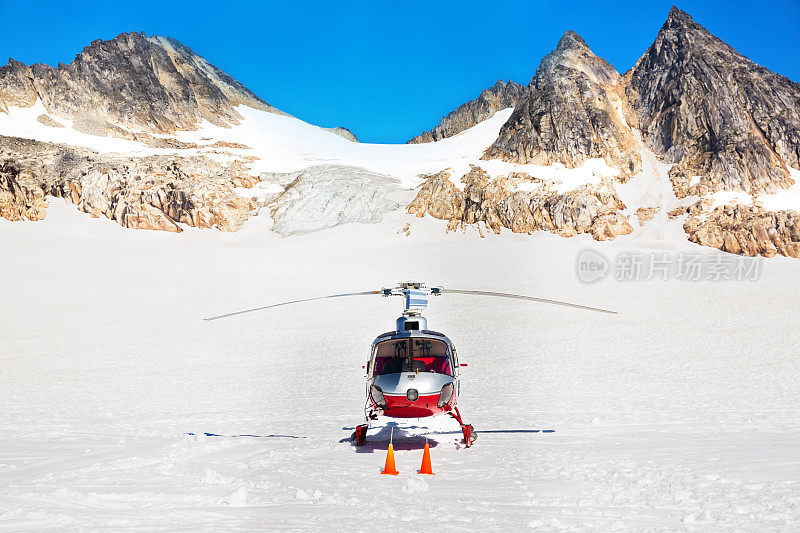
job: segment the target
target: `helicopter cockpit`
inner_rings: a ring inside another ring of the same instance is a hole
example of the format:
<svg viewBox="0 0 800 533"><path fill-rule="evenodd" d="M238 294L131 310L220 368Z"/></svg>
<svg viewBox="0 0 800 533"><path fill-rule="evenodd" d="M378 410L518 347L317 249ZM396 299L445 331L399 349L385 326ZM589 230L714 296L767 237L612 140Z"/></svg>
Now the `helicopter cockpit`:
<svg viewBox="0 0 800 533"><path fill-rule="evenodd" d="M396 373L413 372L430 372L453 376L453 362L446 343L440 340L425 338L405 338L388 340L378 343L375 349L372 370L373 376Z"/></svg>

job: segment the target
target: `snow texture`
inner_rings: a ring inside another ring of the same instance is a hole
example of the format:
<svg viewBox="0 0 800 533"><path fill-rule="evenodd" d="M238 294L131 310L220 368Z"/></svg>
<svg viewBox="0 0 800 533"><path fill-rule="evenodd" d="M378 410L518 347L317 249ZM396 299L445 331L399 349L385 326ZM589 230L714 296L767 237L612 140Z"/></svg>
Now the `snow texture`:
<svg viewBox="0 0 800 533"><path fill-rule="evenodd" d="M764 263L758 282L661 281L578 283L574 269L577 254L588 247L602 254L657 249L637 234L599 245L586 237L566 239L546 234L478 237L474 230L444 236L444 222L390 211L379 224L352 224L285 239L267 230L264 213L235 234L190 229L179 235L125 229L52 200L45 222L0 222L4 254L0 314L0 531L61 530L189 531L300 530L404 531L637 530L797 530L800 526L800 393L797 261L777 256ZM617 309L616 316L523 302L447 294L433 299L427 313L429 325L453 338L465 367L459 408L480 435L475 447L463 449L457 424L448 419L379 420L370 431L366 447L357 450L348 440L364 403L363 365L373 337L393 327L401 302L378 297L327 300L205 323L203 317L280 301L385 286L408 278L451 287L511 291ZM399 476L379 476L392 427ZM417 476L427 429L435 476ZM722 255L679 239L668 241L677 250ZM397 231L410 221L410 237Z"/></svg>
<svg viewBox="0 0 800 533"><path fill-rule="evenodd" d="M289 235L313 232L342 224L355 222L366 223L381 222L383 213L399 208L401 204L388 197L398 195L399 181L391 177L360 168L337 165L319 165L297 172L282 174L262 174L262 183L286 184L285 191L275 199L272 218L275 222L272 230L282 235Z"/></svg>
<svg viewBox="0 0 800 533"><path fill-rule="evenodd" d="M761 206L770 211L791 210L800 212L800 171L788 166L791 177L794 181L794 185L785 190L770 194L763 194L757 197L757 201Z"/></svg>

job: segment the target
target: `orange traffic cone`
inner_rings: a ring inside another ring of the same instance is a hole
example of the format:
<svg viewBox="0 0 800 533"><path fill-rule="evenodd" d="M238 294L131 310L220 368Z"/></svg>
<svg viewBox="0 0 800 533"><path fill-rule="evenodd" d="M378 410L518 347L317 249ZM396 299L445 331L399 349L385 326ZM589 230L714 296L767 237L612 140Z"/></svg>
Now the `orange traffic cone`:
<svg viewBox="0 0 800 533"><path fill-rule="evenodd" d="M426 440L421 467L418 473L421 474L435 475L432 471L431 459L430 456L429 445L427 439L427 433L426 435Z"/></svg>
<svg viewBox="0 0 800 533"><path fill-rule="evenodd" d="M399 473L396 469L395 463L393 446L392 442L393 438L393 427L390 437L390 443L388 448L386 460L384 468L381 474L386 475L398 475Z"/></svg>

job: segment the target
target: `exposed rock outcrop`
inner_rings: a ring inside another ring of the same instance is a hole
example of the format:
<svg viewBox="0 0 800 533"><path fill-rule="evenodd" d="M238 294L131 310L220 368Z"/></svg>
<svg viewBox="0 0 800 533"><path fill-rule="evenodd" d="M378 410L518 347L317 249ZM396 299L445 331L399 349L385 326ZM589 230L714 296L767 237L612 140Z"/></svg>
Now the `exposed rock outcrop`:
<svg viewBox="0 0 800 533"><path fill-rule="evenodd" d="M692 242L706 246L714 247L727 252L751 256L761 255L769 257L779 254L791 257L800 257L800 214L794 211L767 211L757 206L732 205L718 207L710 212L692 213L684 224L684 228Z"/></svg>
<svg viewBox="0 0 800 533"><path fill-rule="evenodd" d="M436 141L453 136L493 116L497 111L515 106L525 90L525 87L510 80L506 82L498 80L493 87L483 90L478 98L463 104L443 118L433 130L425 132L411 139L407 143L423 143Z"/></svg>
<svg viewBox="0 0 800 533"><path fill-rule="evenodd" d="M654 218L654 217L661 207L641 207L637 209L636 214L640 225L644 225L648 221Z"/></svg>
<svg viewBox="0 0 800 533"><path fill-rule="evenodd" d="M64 128L65 126L46 114L42 114L37 117L37 121L42 124L46 126L58 128Z"/></svg>
<svg viewBox="0 0 800 533"><path fill-rule="evenodd" d="M525 94L518 103L514 112L501 130L497 139L484 155L484 159L498 158L517 163L532 163L545 165L562 163L569 167L577 167L590 158L604 158L610 166L620 169L623 180L633 175L641 165L636 137L631 126L635 126L635 117L626 100L622 78L606 61L594 55L581 37L568 30L560 40L556 49L543 59Z"/></svg>
<svg viewBox="0 0 800 533"><path fill-rule="evenodd" d="M358 142L356 137L349 129L339 126L331 128L322 128L328 131L353 142Z"/></svg>
<svg viewBox="0 0 800 533"><path fill-rule="evenodd" d="M172 156L158 156L135 158L102 155L85 149L0 136L0 216L9 220L43 220L46 215L46 195L60 197L95 217L104 216L126 227L180 232L179 222L201 228L215 228L225 231L237 231L257 207L256 200L239 197L232 188L246 178L246 171L241 164L224 165L203 157L184 158Z"/></svg>
<svg viewBox="0 0 800 533"><path fill-rule="evenodd" d="M48 205L46 201L46 192L32 172L23 169L10 161L1 161L0 166L0 217L12 221L26 220L37 221L45 218Z"/></svg>
<svg viewBox="0 0 800 533"><path fill-rule="evenodd" d="M242 119L235 106L242 105L279 113L238 82L174 39L156 36L149 38L140 33L125 33L109 41L95 40L68 65L60 64L56 69L40 63L30 66L12 60L0 69L0 111L6 111L9 106L30 107L39 99L50 115L83 123L85 127L107 130L107 124L154 133L170 133L180 129L195 129L203 119L217 125L237 124Z"/></svg>
<svg viewBox="0 0 800 533"><path fill-rule="evenodd" d="M0 68L0 112L7 112L9 106L24 107L30 107L34 105L38 98L34 82L31 68L10 58L8 64Z"/></svg>
<svg viewBox="0 0 800 533"><path fill-rule="evenodd" d="M464 190L460 190L451 182L449 172L445 171L426 177L417 195L408 207L408 212L419 217L429 214L440 219L448 220L448 230L454 230L460 226L482 222L496 234L504 227L518 233L531 233L540 229L565 236L573 236L580 233L590 233L597 241L610 239L632 232L632 227L619 211L626 208L607 181L598 187L586 186L561 194L553 191L548 183L543 183L541 189L536 191L517 191L508 178L491 179L480 167L474 167L462 179Z"/></svg>
<svg viewBox="0 0 800 533"><path fill-rule="evenodd" d="M627 92L635 110L646 142L650 148L667 162L677 163L670 173L678 196L726 189L753 192L774 191L792 184L786 165L800 168L800 85L750 61L695 22L685 12L673 7L654 42L627 75ZM700 176L699 183L690 188L692 176Z"/></svg>

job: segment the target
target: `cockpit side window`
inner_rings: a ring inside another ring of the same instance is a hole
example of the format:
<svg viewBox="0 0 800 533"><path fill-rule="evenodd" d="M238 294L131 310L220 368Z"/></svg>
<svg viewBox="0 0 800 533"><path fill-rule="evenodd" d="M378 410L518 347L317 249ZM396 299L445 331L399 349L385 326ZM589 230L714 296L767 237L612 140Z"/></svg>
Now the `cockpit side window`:
<svg viewBox="0 0 800 533"><path fill-rule="evenodd" d="M406 372L432 372L453 375L452 360L446 343L441 340L422 338L384 340L376 346L373 367L373 375L379 375Z"/></svg>

